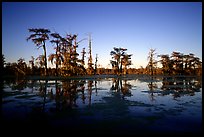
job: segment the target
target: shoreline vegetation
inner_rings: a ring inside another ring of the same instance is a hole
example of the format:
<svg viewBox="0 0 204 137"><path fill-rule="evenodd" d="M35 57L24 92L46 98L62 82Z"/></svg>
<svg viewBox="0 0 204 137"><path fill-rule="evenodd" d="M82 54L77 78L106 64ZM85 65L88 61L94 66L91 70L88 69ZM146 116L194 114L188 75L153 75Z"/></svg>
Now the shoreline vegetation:
<svg viewBox="0 0 204 137"><path fill-rule="evenodd" d="M31 76L17 77L12 75L2 76L2 78L6 80L7 79L14 79L31 80L67 80L88 79L98 79L115 78L119 78L123 79L128 78L140 78L144 79L161 78L197 78L202 79L202 76L194 75L153 75L155 76L144 74L131 74L121 75L107 74L103 74L101 75L89 75L73 76L36 76Z"/></svg>
<svg viewBox="0 0 204 137"><path fill-rule="evenodd" d="M123 47L114 47L110 53L111 59L109 64L107 64L111 67L105 68L98 63L98 54L96 54L95 60L92 56L92 44L91 35L87 38L88 42L88 49L83 48L81 52L78 51L79 42L85 39L78 41L78 35L74 34L66 34L66 36L63 36L58 33L52 33L49 29L41 28L31 28L27 30L31 33L27 38L27 40L31 40L38 49L43 47L43 53L37 57L31 56L31 60L27 64L24 58L19 58L16 63L7 62L3 54L2 53L1 64L0 62L3 78L12 78L12 77L20 79L50 79L48 80L57 79L85 79L108 78L114 78L119 77L119 78L135 76L146 76L151 78L161 76L169 77L196 76L202 76L202 61L192 53L186 54L177 51L173 51L170 55L168 54L157 54L155 49L151 48L148 54L147 59L147 63L146 67L140 66L140 68L129 67L133 64L132 56L134 55L127 52L128 49ZM47 54L46 47L48 42L54 44L55 53ZM48 62L55 66L54 68L48 67ZM85 59L86 55L88 60ZM158 57L160 59L155 59Z"/></svg>

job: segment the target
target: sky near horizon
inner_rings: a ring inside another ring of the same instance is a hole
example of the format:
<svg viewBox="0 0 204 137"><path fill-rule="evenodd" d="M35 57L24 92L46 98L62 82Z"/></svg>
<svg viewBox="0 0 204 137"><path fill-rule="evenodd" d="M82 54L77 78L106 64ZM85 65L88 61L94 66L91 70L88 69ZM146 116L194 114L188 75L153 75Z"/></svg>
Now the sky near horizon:
<svg viewBox="0 0 204 137"><path fill-rule="evenodd" d="M156 49L156 54L171 54L174 50L186 54L193 53L202 60L202 2L117 2L2 2L2 54L4 54L6 62L16 62L21 56L28 63L32 55L36 58L43 53L43 49L37 49L32 41L26 41L26 39L30 34L27 28L48 28L52 32L57 32L64 37L67 33L78 34L78 41L88 37L87 33L91 33L92 41L92 48L93 62L95 62L95 57L98 53L98 64L99 64L106 68L111 67L110 62L111 58L110 53L113 47L119 47L128 48L127 53L132 54L132 66L137 68L141 66L145 67L147 64L147 58L150 48ZM82 48L86 47L86 51L88 54L88 41L84 40L79 44L78 53L81 53ZM49 42L46 43L47 55L54 53L54 46ZM86 54L86 64L88 55ZM47 66L51 66L50 61Z"/></svg>

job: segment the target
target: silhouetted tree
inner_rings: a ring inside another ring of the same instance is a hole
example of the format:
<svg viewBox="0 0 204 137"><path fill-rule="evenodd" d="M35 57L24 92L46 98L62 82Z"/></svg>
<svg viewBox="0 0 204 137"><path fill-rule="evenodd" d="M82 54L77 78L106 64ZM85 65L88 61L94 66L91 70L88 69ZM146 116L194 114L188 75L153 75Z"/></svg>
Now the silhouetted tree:
<svg viewBox="0 0 204 137"><path fill-rule="evenodd" d="M194 56L195 55L191 53L189 54L190 58L190 70L191 74L195 74L194 75L196 74L196 69L200 67L201 67L201 62L199 58Z"/></svg>
<svg viewBox="0 0 204 137"><path fill-rule="evenodd" d="M82 53L81 51L82 55L81 63L84 67L85 64L85 61L84 60L86 52L85 53L85 48L83 48Z"/></svg>
<svg viewBox="0 0 204 137"><path fill-rule="evenodd" d="M94 74L98 73L97 72L97 66L98 56L97 55L99 54L96 54L95 63L95 68L94 72L95 70Z"/></svg>
<svg viewBox="0 0 204 137"><path fill-rule="evenodd" d="M170 60L170 58L168 54L166 55L159 55L157 56L161 58L161 60L160 61L162 65L162 71L165 76L167 74L168 75L172 74L172 70L173 64L172 60Z"/></svg>
<svg viewBox="0 0 204 137"><path fill-rule="evenodd" d="M122 66L123 62L122 59L123 59L125 55L127 55L128 59L129 57L128 58L129 54L128 56L125 52L126 51L128 50L124 48L118 48L114 47L114 49L113 47L114 51L111 51L110 54L111 55L113 60L110 60L110 64L111 63L113 68L116 69L116 74L122 74Z"/></svg>
<svg viewBox="0 0 204 137"><path fill-rule="evenodd" d="M92 60L92 53L91 40L91 35L89 35L89 50L88 54L89 54L88 60L88 64L87 73L90 75L94 74L94 70Z"/></svg>
<svg viewBox="0 0 204 137"><path fill-rule="evenodd" d="M172 52L171 59L172 57L173 65L173 74L179 74L179 75L183 73L183 54L179 52L174 52L176 51Z"/></svg>
<svg viewBox="0 0 204 137"><path fill-rule="evenodd" d="M149 59L147 67L149 70L151 75L153 75L153 71L154 72L156 68L157 62L154 57L155 57L156 53L155 52L156 49L150 49L150 51L148 57L148 61Z"/></svg>
<svg viewBox="0 0 204 137"><path fill-rule="evenodd" d="M58 75L58 65L62 64L60 62L61 55L60 50L60 46L59 45L61 41L62 37L57 33L51 33L51 35L53 38L54 39L49 42L57 44L56 45L55 50L55 54L50 54L48 60L51 61L52 65L53 63L54 58L56 60L55 65L56 63L56 69L55 73L57 77Z"/></svg>
<svg viewBox="0 0 204 137"><path fill-rule="evenodd" d="M194 56L194 54L190 53L187 55L183 54L179 52L172 52L171 59L170 59L169 55L157 55L162 59L160 61L162 65L162 68L163 74L168 74L168 75L172 74L177 75L177 74L182 75L180 74L184 75L201 74L202 67L201 65L202 63L199 58Z"/></svg>
<svg viewBox="0 0 204 137"><path fill-rule="evenodd" d="M46 47L45 43L46 45L46 40L49 40L49 35L47 35L51 32L50 31L49 29L39 28L32 28L27 30L30 30L28 31L32 33L27 39L27 40L31 40L30 39L35 43L38 48L43 47L44 53L44 57L45 59L44 58L45 65L44 63L45 67L45 75L47 75L47 58L46 51Z"/></svg>
<svg viewBox="0 0 204 137"><path fill-rule="evenodd" d="M60 45L61 47L61 51L63 56L62 58L64 75L76 75L80 72L79 69L81 69L82 66L77 63L81 62L78 58L79 54L77 52L78 42L76 41L77 35L73 35L69 34L66 38L62 38L61 41L62 41Z"/></svg>
<svg viewBox="0 0 204 137"><path fill-rule="evenodd" d="M127 74L127 66L131 65L131 56L133 55L124 54L126 55L123 55L122 61L122 65L124 65L124 74Z"/></svg>
<svg viewBox="0 0 204 137"><path fill-rule="evenodd" d="M195 65L195 69L194 67L195 71L194 73L198 75L202 75L202 63L198 57L196 57L194 61Z"/></svg>

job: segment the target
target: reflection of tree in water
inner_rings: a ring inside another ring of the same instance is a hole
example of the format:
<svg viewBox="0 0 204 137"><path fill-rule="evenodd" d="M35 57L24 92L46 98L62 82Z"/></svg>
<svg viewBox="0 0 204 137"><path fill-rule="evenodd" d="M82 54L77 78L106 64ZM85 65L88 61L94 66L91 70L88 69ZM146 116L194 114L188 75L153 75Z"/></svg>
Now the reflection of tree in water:
<svg viewBox="0 0 204 137"><path fill-rule="evenodd" d="M115 90L117 92L120 90L119 85L119 79L114 78L113 77L112 82L111 90Z"/></svg>
<svg viewBox="0 0 204 137"><path fill-rule="evenodd" d="M201 84L201 80L194 78L189 78L191 77L187 78L173 77L164 77L162 83L162 87L160 88L164 91L165 95L168 94L173 93L174 98L180 97L184 95L189 95L191 96L195 95L195 92L200 92Z"/></svg>
<svg viewBox="0 0 204 137"><path fill-rule="evenodd" d="M77 107L76 101L77 97L77 81L72 80L74 81L69 80L71 81L63 81L62 83L62 87L59 87L56 83L56 93L55 97L56 105L56 109L59 110L64 109Z"/></svg>
<svg viewBox="0 0 204 137"><path fill-rule="evenodd" d="M55 91L56 91L55 95L56 109L56 110L60 110L61 106L61 95L62 97L61 90L61 89L58 85L56 80L55 85ZM51 89L51 91L52 91L52 90Z"/></svg>
<svg viewBox="0 0 204 137"><path fill-rule="evenodd" d="M153 83L153 78L149 84L148 82L148 87L150 91L149 93L150 97L151 102L152 101L155 101L155 97L154 92L158 87L156 83L154 81Z"/></svg>
<svg viewBox="0 0 204 137"><path fill-rule="evenodd" d="M141 105L139 102L129 100L124 98L124 97L132 95L131 94L130 89L133 87L129 84L128 80L126 80L118 78L114 79L113 77L112 82L112 84L110 88L111 94L111 96L103 96L102 99L105 102L101 103L94 103L92 106L93 109L89 111L92 113L96 112L96 110L98 114L102 116L97 119L103 120L102 119L117 121L118 123L118 124L114 126L122 126L122 127L126 126L127 123L126 122L127 118L129 118L129 106L132 105L136 105L134 106ZM120 122L123 121L125 122Z"/></svg>
<svg viewBox="0 0 204 137"><path fill-rule="evenodd" d="M46 81L41 83L40 81L39 95L42 97L43 97L43 104L42 102L43 105L41 109L40 109L43 113L45 111L45 107L47 92L47 88L48 80L44 80Z"/></svg>
<svg viewBox="0 0 204 137"><path fill-rule="evenodd" d="M46 97L49 98L47 101L52 101L53 99L56 103L56 107L55 110L59 111L63 110L72 109L78 107L77 102L79 95L81 100L84 105L87 98L87 104L90 105L91 105L91 99L93 87L94 85L92 80L88 80L87 83L87 96L85 93L85 85L86 81L84 80L72 80L62 81L62 85L59 84L56 79L55 83L55 87L51 86L52 87L47 90L47 87L45 83L43 82L39 82L39 90L38 95L44 98L43 104L43 108L44 108L46 101ZM95 88L97 94L97 81L95 81ZM56 91L55 93L53 92Z"/></svg>
<svg viewBox="0 0 204 137"><path fill-rule="evenodd" d="M3 86L8 85L6 86L12 87L14 84L15 86L16 80L14 79L4 79L4 85L2 82Z"/></svg>
<svg viewBox="0 0 204 137"><path fill-rule="evenodd" d="M127 83L127 80L121 80L123 79L117 78L113 78L112 81L112 85L110 89L113 90L117 91L115 92L120 92L120 90L123 96L121 97L124 98L126 96L131 96L131 92L130 89L132 88L131 84ZM124 81L124 83L122 82Z"/></svg>
<svg viewBox="0 0 204 137"><path fill-rule="evenodd" d="M97 81L95 79L95 87L96 97L98 93L97 88Z"/></svg>
<svg viewBox="0 0 204 137"><path fill-rule="evenodd" d="M130 89L132 88L131 84L127 83L127 80L124 80L124 84L123 85L121 84L122 85L121 92L122 92L124 96L131 96L131 92ZM121 82L122 84L122 79Z"/></svg>
<svg viewBox="0 0 204 137"><path fill-rule="evenodd" d="M13 85L11 86L12 90L20 90L20 91L25 89L27 86L27 80L19 79L17 81L16 79L14 83L13 81Z"/></svg>
<svg viewBox="0 0 204 137"><path fill-rule="evenodd" d="M27 83L27 87L28 87L32 89L31 93L33 93L34 88L37 81L35 80L28 80Z"/></svg>
<svg viewBox="0 0 204 137"><path fill-rule="evenodd" d="M87 104L91 105L91 100L92 90L93 82L94 81L90 80L88 82L88 98L89 102L88 100L89 103Z"/></svg>
<svg viewBox="0 0 204 137"><path fill-rule="evenodd" d="M81 98L83 103L84 104L85 104L85 100L86 98L84 93L85 89L84 82L82 83L80 83L80 89L79 87L78 92L81 92L82 94Z"/></svg>
<svg viewBox="0 0 204 137"><path fill-rule="evenodd" d="M37 95L43 98L40 102L40 104L38 104L38 103L33 106L32 109L31 114L30 112L28 116L29 118L32 122L37 122L35 123L41 122L42 125L46 120L45 106L47 99L46 100L47 92L47 88L48 80L42 81L43 80L39 80L39 82L32 80L31 79L31 83L29 82L28 81L29 85L28 83L29 86L27 86L32 88L32 93L33 91L33 87L36 83L39 86Z"/></svg>
<svg viewBox="0 0 204 137"><path fill-rule="evenodd" d="M87 97L88 99L89 105L91 104L91 100L92 88L93 84L92 86L93 81L88 81L88 85L87 83L88 88L88 94L86 98L85 93L85 84L86 82L83 80L69 80L65 81L62 81L62 85L59 85L56 80L55 85L56 94L54 96L53 91L52 87L49 93L48 92L50 100L52 100L54 99L56 103L56 110L59 111L63 110L72 109L78 107L77 102L76 102L79 96L81 96L80 99L81 99L83 104L85 104L85 101Z"/></svg>
<svg viewBox="0 0 204 137"><path fill-rule="evenodd" d="M150 94L150 97L152 101L155 101L155 99L156 95L160 95L159 96L171 95L175 98L180 97L184 95L188 95L192 96L195 95L195 92L200 92L201 84L202 81L196 78L188 77L187 78L181 77L163 77L162 80L162 85L159 89L157 85L157 81L154 80L154 78L150 79L150 81L147 85L149 89L149 91L143 91L141 92L146 92ZM155 96L155 92L156 94Z"/></svg>

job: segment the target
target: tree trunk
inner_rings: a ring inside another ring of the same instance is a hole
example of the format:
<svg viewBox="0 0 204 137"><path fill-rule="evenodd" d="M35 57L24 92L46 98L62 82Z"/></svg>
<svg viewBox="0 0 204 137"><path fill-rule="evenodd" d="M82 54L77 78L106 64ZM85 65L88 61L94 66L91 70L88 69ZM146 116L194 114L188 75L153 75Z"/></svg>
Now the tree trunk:
<svg viewBox="0 0 204 137"><path fill-rule="evenodd" d="M120 66L120 74L122 74L122 61L121 59Z"/></svg>
<svg viewBox="0 0 204 137"><path fill-rule="evenodd" d="M56 61L56 71L55 69L56 73L56 76L58 76L58 68L59 58L57 53L59 50L58 51L59 46L58 48L58 43L57 43L56 56L57 56Z"/></svg>
<svg viewBox="0 0 204 137"><path fill-rule="evenodd" d="M43 46L45 59L45 74L47 77L47 60L46 51L45 42L43 42Z"/></svg>

